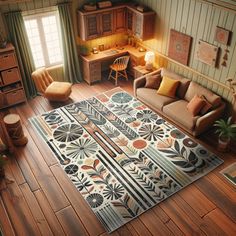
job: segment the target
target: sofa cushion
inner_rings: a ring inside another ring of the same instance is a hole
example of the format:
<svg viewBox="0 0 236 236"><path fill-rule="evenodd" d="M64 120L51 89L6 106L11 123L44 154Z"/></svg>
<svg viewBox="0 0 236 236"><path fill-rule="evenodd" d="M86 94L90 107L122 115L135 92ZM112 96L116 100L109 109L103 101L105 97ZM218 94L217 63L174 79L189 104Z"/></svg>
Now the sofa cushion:
<svg viewBox="0 0 236 236"><path fill-rule="evenodd" d="M158 89L160 85L162 78L160 74L155 74L157 75L147 75L146 78L146 83L144 87L147 88Z"/></svg>
<svg viewBox="0 0 236 236"><path fill-rule="evenodd" d="M177 88L179 84L179 81L172 79L168 77L164 76L161 83L159 88L157 92L157 94L166 96L174 98L176 93Z"/></svg>
<svg viewBox="0 0 236 236"><path fill-rule="evenodd" d="M195 95L188 104L187 107L187 108L192 115L194 116L198 115L206 103L204 99L203 99L197 95Z"/></svg>
<svg viewBox="0 0 236 236"><path fill-rule="evenodd" d="M158 110L162 110L163 106L175 101L177 101L177 98L172 98L165 96L164 96L157 94L156 89L142 88L138 88L136 92L137 93L137 97L139 98L145 103L149 105L158 109Z"/></svg>
<svg viewBox="0 0 236 236"><path fill-rule="evenodd" d="M188 101L190 101L195 95L196 94L200 96L202 96L202 95L211 103L213 108L215 108L219 106L221 102L221 97L215 94L209 90L194 82L191 82L189 86L185 95L185 99Z"/></svg>
<svg viewBox="0 0 236 236"><path fill-rule="evenodd" d="M186 92L191 81L190 80L179 75L164 68L162 68L161 73L161 75L162 77L166 76L176 80L180 81L176 94L176 96L182 99L184 98Z"/></svg>
<svg viewBox="0 0 236 236"><path fill-rule="evenodd" d="M212 107L212 104L208 102L209 101L205 98L206 97L202 95L201 97L205 102L205 104L201 110L200 113L202 115L206 114Z"/></svg>
<svg viewBox="0 0 236 236"><path fill-rule="evenodd" d="M188 102L184 100L179 100L164 106L163 108L163 112L171 119L175 121L186 128L190 130L193 130L195 126L196 122L199 117L200 116L197 116L193 117L191 113L188 111L187 106Z"/></svg>

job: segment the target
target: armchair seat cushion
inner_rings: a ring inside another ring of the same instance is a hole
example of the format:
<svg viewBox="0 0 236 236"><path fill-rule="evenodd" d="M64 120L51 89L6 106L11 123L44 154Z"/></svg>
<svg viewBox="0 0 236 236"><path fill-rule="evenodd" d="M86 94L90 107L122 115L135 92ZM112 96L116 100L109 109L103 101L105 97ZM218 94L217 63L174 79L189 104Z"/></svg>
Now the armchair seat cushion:
<svg viewBox="0 0 236 236"><path fill-rule="evenodd" d="M71 92L71 90L72 84L67 82L58 82L54 81L49 85L45 91L44 96L48 99L52 101L63 101L67 100Z"/></svg>
<svg viewBox="0 0 236 236"><path fill-rule="evenodd" d="M164 106L175 101L177 101L177 98L173 98L157 94L157 90L156 89L142 88L138 88L136 92L138 97L145 103L147 103L154 107L159 108L157 109L162 110L163 106Z"/></svg>
<svg viewBox="0 0 236 236"><path fill-rule="evenodd" d="M189 112L187 108L188 102L184 100L181 100L174 102L163 107L163 110L164 114L165 114L173 120L177 121L180 124L186 128L190 130L193 130L195 126L196 122L199 117L200 116L195 116L195 117Z"/></svg>

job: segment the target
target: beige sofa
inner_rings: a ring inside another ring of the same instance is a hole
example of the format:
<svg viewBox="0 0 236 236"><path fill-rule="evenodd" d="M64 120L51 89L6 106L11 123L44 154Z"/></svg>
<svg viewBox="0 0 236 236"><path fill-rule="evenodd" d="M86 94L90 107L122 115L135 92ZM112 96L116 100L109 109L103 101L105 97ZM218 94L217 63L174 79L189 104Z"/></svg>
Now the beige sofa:
<svg viewBox="0 0 236 236"><path fill-rule="evenodd" d="M198 136L199 135L211 127L214 122L221 116L225 108L225 104L220 97L209 90L190 80L182 77L166 69L162 68L145 76L139 78L134 81L134 95L140 100L151 108L159 113L174 123L178 126L194 136ZM180 82L176 92L176 98L172 98L165 96L157 94L157 89L145 88L146 76L154 75L159 73L162 77L167 76L171 78L179 80ZM187 106L188 102L193 98L195 94L202 95L212 104L212 108L206 114L202 115L194 116L188 111Z"/></svg>

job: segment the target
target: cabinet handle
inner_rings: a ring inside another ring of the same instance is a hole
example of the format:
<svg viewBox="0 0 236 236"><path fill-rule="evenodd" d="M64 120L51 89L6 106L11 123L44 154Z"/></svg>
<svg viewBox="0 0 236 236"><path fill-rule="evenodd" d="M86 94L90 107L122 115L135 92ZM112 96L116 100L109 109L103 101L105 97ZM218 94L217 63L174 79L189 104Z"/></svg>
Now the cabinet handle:
<svg viewBox="0 0 236 236"><path fill-rule="evenodd" d="M6 72L12 73L11 72L13 71L11 69Z"/></svg>
<svg viewBox="0 0 236 236"><path fill-rule="evenodd" d="M9 55L5 55L2 57L7 58L9 57Z"/></svg>

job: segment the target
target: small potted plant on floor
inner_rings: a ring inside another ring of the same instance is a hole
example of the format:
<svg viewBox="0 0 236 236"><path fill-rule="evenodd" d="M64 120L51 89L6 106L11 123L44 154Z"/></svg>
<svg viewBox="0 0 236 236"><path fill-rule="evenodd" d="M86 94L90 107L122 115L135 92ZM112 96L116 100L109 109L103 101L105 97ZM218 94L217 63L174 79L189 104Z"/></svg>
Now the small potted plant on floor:
<svg viewBox="0 0 236 236"><path fill-rule="evenodd" d="M216 121L214 125L216 128L217 126L216 132L219 136L218 141L218 149L221 151L227 151L230 143L231 139L235 139L236 137L236 124L233 124L232 121L232 117L230 117L226 120L222 119Z"/></svg>

